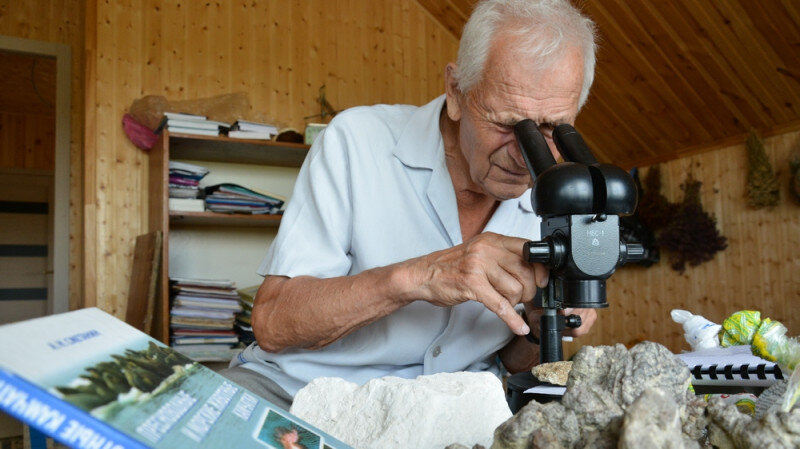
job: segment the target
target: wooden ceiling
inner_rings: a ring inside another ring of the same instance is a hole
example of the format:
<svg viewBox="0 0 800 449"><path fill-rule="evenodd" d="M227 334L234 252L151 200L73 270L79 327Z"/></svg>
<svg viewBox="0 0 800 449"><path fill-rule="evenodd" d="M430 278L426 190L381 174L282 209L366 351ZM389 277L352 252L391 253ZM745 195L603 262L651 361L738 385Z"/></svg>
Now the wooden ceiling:
<svg viewBox="0 0 800 449"><path fill-rule="evenodd" d="M796 0L604 0L580 2L581 9L596 22L600 37L596 78L589 100L575 124L599 159L628 168L647 165L743 141L749 131L754 130L765 136L800 128L800 3ZM475 0L416 0L443 26L458 38Z"/></svg>

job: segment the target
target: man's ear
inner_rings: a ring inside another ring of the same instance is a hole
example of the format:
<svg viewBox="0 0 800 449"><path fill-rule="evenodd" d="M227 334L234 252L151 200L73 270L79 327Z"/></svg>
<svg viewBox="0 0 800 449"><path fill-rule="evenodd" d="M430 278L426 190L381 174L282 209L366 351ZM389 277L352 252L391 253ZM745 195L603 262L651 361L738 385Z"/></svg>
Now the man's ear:
<svg viewBox="0 0 800 449"><path fill-rule="evenodd" d="M457 65L451 62L446 65L445 70L446 105L448 117L453 121L459 121L461 116L461 102L462 96L458 87L458 83L456 78L457 70Z"/></svg>

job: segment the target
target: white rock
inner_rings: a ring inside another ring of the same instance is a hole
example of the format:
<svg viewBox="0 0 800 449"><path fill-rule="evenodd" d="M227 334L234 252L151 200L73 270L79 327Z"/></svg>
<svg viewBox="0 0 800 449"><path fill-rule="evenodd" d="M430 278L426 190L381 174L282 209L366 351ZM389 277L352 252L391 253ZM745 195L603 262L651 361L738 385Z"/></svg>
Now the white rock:
<svg viewBox="0 0 800 449"><path fill-rule="evenodd" d="M470 447L477 443L488 447L492 444L494 431L498 426L512 416L500 380L491 373L458 372L421 376L414 380L392 377L375 378L362 386L337 378L317 378L298 392L291 408L292 413L358 449L391 449L395 448L442 449L455 442Z"/></svg>

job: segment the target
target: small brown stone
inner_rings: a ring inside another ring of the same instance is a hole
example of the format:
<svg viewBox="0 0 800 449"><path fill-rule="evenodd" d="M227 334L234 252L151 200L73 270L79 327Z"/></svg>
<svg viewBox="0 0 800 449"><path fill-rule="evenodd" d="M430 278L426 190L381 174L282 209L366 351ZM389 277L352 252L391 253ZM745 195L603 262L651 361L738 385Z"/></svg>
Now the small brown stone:
<svg viewBox="0 0 800 449"><path fill-rule="evenodd" d="M540 381L562 386L566 385L573 361L560 361L558 362L547 363L534 366L531 373Z"/></svg>

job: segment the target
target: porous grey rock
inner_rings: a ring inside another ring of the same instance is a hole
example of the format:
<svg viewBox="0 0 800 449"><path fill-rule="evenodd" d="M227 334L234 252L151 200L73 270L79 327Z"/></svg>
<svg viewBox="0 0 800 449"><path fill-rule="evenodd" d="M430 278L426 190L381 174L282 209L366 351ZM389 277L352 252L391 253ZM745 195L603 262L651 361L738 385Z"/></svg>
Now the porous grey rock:
<svg viewBox="0 0 800 449"><path fill-rule="evenodd" d="M454 443L446 447L445 449L470 449L468 447L458 443ZM472 447L472 449L485 449L485 447L481 445L477 444Z"/></svg>
<svg viewBox="0 0 800 449"><path fill-rule="evenodd" d="M742 439L740 437L743 433L743 429L748 426L752 420L751 416L741 413L734 403L728 404L718 398L712 398L707 407L709 424L708 429L709 442L719 449L732 449L741 447L736 443Z"/></svg>
<svg viewBox="0 0 800 449"><path fill-rule="evenodd" d="M709 416L709 442L720 449L746 449L767 448L771 449L796 448L800 447L800 408L795 408L789 412L769 412L759 419L754 418L747 414L742 414L734 404L727 404L716 398L710 400L707 408Z"/></svg>
<svg viewBox="0 0 800 449"><path fill-rule="evenodd" d="M619 449L651 448L656 449L684 449L679 406L670 394L659 388L648 388L627 408L618 445Z"/></svg>
<svg viewBox="0 0 800 449"><path fill-rule="evenodd" d="M628 350L622 345L590 347L582 347L573 359L573 367L567 385L568 390L584 383L596 384L609 391L613 400L624 409L634 401L648 388L660 388L670 395L682 406L692 397L687 390L691 380L691 375L688 366L663 346L652 342L643 342Z"/></svg>
<svg viewBox="0 0 800 449"><path fill-rule="evenodd" d="M682 431L685 437L698 443L704 443L707 439L707 432L708 420L706 416L706 412L707 402L702 398L695 397L688 402L685 407L681 409Z"/></svg>
<svg viewBox="0 0 800 449"><path fill-rule="evenodd" d="M610 448L616 448L620 429L624 415L624 411L613 399L610 394L599 385L585 383L567 390L561 401L566 408L575 412L581 431L581 439L576 447L601 449Z"/></svg>
<svg viewBox="0 0 800 449"><path fill-rule="evenodd" d="M531 371L534 377L543 382L547 382L556 385L566 385L567 381L573 362L569 361L561 361L557 362L545 363L533 367Z"/></svg>
<svg viewBox="0 0 800 449"><path fill-rule="evenodd" d="M623 416L625 411L614 401L609 392L603 389L599 384L580 384L568 389L562 398L561 402L566 408L575 412L577 416L582 429L589 430L594 430L605 428L610 422Z"/></svg>
<svg viewBox="0 0 800 449"><path fill-rule="evenodd" d="M768 413L762 418L758 420L753 420L743 429L745 434L739 435L743 444L750 448L769 448L773 449L784 448L796 448L800 447L800 409L796 408L789 412L782 412Z"/></svg>
<svg viewBox="0 0 800 449"><path fill-rule="evenodd" d="M318 378L298 392L290 409L292 413L358 449L414 448L419 449L441 449L456 442L471 448L475 444L491 446L495 429L512 415L507 404L502 384L498 378L490 373L458 372L422 376L412 380L395 377L384 377L371 380L362 386L337 378Z"/></svg>
<svg viewBox="0 0 800 449"><path fill-rule="evenodd" d="M531 401L521 409L510 419L505 422L496 429L491 449L569 448L574 447L580 438L578 422L574 412L565 408L562 404L555 402L542 404L535 401Z"/></svg>

